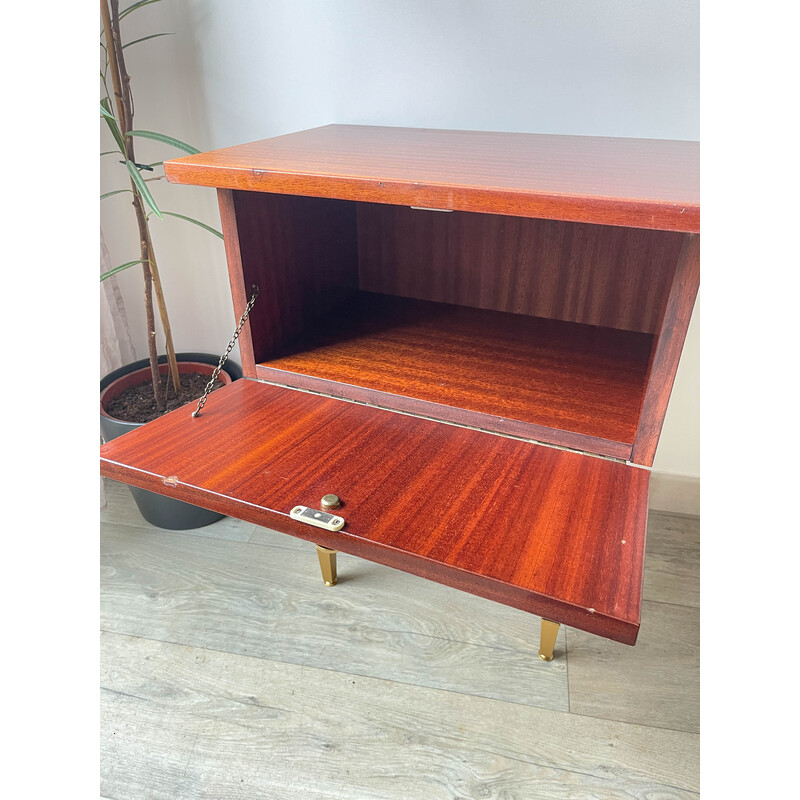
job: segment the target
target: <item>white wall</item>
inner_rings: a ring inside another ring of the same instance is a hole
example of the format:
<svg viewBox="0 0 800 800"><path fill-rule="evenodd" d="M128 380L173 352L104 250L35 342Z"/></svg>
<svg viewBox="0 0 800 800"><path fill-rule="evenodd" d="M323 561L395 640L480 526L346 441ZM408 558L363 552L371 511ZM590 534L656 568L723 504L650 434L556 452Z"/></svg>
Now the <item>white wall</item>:
<svg viewBox="0 0 800 800"><path fill-rule="evenodd" d="M161 31L177 32L126 50L136 102L136 127L170 133L203 149L212 149L330 123L354 123L699 140L699 1L693 0L305 0L167 0L142 8L123 22L126 40ZM235 326L229 293L222 242L183 221L154 222L154 235L178 350L223 351ZM676 475L699 477L699 312L696 308L653 468ZM137 257L135 225L124 194L104 201L101 224L115 264ZM219 227L214 190L165 184L161 181L153 189L164 208L193 216ZM139 358L146 354L141 305L141 276L135 267L121 276ZM103 191L124 186L124 176L107 156L103 171ZM144 162L174 155L158 145L140 140L136 158Z"/></svg>

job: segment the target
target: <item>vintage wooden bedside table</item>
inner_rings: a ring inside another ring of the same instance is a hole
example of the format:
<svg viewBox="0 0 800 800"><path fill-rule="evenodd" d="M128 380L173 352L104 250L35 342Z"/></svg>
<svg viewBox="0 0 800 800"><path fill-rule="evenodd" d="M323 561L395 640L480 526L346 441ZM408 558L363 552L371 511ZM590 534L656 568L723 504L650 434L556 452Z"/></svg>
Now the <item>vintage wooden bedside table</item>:
<svg viewBox="0 0 800 800"><path fill-rule="evenodd" d="M101 474L308 540L316 544L326 584L335 584L337 549L542 616L540 657L550 660L559 623L632 645L639 629L649 474L699 283L699 144L690 142L333 125L167 162L169 181L217 188L235 311L241 316L255 284L259 295L239 338L245 378L211 394L198 416L187 406L105 444L101 450Z"/></svg>

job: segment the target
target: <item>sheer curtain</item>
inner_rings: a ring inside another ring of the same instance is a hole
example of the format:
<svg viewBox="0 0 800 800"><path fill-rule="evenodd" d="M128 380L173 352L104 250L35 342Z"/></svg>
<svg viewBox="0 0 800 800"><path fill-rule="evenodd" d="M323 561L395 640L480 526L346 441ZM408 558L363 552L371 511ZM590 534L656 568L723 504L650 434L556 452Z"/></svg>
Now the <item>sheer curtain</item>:
<svg viewBox="0 0 800 800"><path fill-rule="evenodd" d="M116 277L112 276L100 284L100 378L122 366L137 360L134 347L129 334L127 316L123 299ZM112 268L109 253L104 241L102 227L100 233L100 274ZM105 506L105 495L102 477L100 483L100 508Z"/></svg>
<svg viewBox="0 0 800 800"><path fill-rule="evenodd" d="M134 348L129 334L127 316L123 299L116 277L114 276L100 283L100 374L101 378L112 371L126 364L137 360ZM104 241L102 228L100 234L100 272L106 272L112 268L109 253Z"/></svg>

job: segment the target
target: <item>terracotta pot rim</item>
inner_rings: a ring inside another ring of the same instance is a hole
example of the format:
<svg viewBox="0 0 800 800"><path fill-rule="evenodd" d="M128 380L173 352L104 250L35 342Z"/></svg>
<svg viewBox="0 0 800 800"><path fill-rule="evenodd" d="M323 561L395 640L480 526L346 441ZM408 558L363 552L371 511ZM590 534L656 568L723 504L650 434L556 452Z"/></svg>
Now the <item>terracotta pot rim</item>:
<svg viewBox="0 0 800 800"><path fill-rule="evenodd" d="M100 393L100 412L101 416L129 425L138 426L146 423L131 422L110 415L105 409L105 403L112 400L126 389L144 382L150 377L150 367L146 366L121 375L102 389ZM204 362L178 360L179 373L198 372L206 374L210 376L217 366ZM224 384L228 385L234 380L224 369L219 372L218 378ZM168 363L159 363L159 375L168 373Z"/></svg>

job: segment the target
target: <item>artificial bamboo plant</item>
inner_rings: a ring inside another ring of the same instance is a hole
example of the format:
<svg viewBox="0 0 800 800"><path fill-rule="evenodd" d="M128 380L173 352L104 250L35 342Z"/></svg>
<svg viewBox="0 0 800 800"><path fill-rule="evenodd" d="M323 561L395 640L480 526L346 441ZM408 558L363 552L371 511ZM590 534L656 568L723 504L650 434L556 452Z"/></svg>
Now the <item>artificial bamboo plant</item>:
<svg viewBox="0 0 800 800"><path fill-rule="evenodd" d="M139 0L120 11L119 0L100 0L102 24L101 39L101 91L100 112L112 135L117 147L100 155L117 155L129 187L118 189L101 195L101 200L124 193L130 193L139 237L139 258L119 265L101 275L101 281L123 270L141 263L145 289L144 296L150 367L156 407L160 413L165 409L165 389L159 378L153 296L154 292L166 341L166 351L172 383L176 393L180 391L180 380L166 305L150 230L152 214L162 220L165 215L191 222L222 238L220 232L195 219L159 208L148 185L164 177L155 171L164 163L141 164L136 161L134 142L137 137L154 140L190 154L199 153L197 149L172 137L157 132L134 129L134 106L130 82L125 63L125 49L171 33L156 33L123 43L121 22L136 10L161 0ZM142 177L145 171L150 177Z"/></svg>

